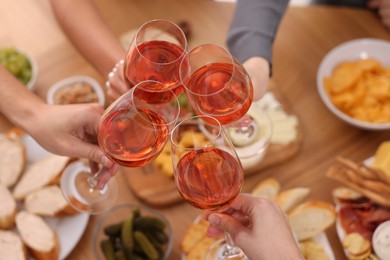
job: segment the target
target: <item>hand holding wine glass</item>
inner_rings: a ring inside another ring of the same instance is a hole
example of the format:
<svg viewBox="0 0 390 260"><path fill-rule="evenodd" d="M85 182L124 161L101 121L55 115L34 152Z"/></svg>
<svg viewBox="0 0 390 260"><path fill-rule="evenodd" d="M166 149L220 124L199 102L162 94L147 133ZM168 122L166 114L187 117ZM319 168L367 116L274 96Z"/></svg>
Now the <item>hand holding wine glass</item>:
<svg viewBox="0 0 390 260"><path fill-rule="evenodd" d="M148 163L157 157L160 153L168 140L170 132L175 124L180 112L179 102L173 91L169 90L165 92L165 99L157 100L155 89L161 89L164 85L155 81L143 81L119 98L106 109L100 120L98 136L99 145L103 152L113 161L120 165L128 167L139 167ZM84 167L78 166L81 170L73 169L64 173L62 177L61 184L65 196L72 206L80 211L92 213L98 213L108 208L116 197L117 189L114 180L108 181L109 177L105 168L101 169L97 174L93 175ZM98 183L106 182L108 184L102 189L98 189Z"/></svg>
<svg viewBox="0 0 390 260"><path fill-rule="evenodd" d="M200 209L212 211L223 210L237 197L241 190L244 179L244 173L239 159L228 137L219 121L214 118L207 116L196 116L184 120L177 125L173 130L171 134L171 144L173 165L175 172L175 181L180 195L189 203L193 206ZM222 253L226 256L242 256L243 254L241 250L233 245L228 233L226 233L227 245Z"/></svg>
<svg viewBox="0 0 390 260"><path fill-rule="evenodd" d="M210 224L207 233L208 237L215 237L219 236L225 231L229 232L235 242L245 253L249 259L304 259L298 247L291 230L286 214L273 202L262 198L254 197L248 194L240 194L230 205L227 210L221 213L211 213L205 216Z"/></svg>

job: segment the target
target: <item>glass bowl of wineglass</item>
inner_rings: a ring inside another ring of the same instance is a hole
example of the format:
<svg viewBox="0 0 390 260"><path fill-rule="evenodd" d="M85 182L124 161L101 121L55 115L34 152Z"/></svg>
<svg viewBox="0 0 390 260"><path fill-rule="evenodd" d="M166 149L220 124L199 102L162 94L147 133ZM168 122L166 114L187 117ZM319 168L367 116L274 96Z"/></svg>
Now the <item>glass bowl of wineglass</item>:
<svg viewBox="0 0 390 260"><path fill-rule="evenodd" d="M179 73L185 92L187 99L193 110L197 115L206 115L216 119L227 129L240 158L248 158L252 156L256 158L263 152L266 147L264 140L260 137L259 133L265 132L269 137L269 122L266 117L262 115L254 117L247 113L251 107L253 98L253 86L250 78L247 72L241 64L223 47L213 44L203 44L193 49L186 54L182 61Z"/></svg>
<svg viewBox="0 0 390 260"><path fill-rule="evenodd" d="M93 230L93 249L94 255L96 260L115 259L155 259L168 260L172 250L174 238L172 228L167 218L159 211L143 205L129 204L115 206L115 207L99 216ZM119 258L124 256L128 258Z"/></svg>
<svg viewBox="0 0 390 260"><path fill-rule="evenodd" d="M120 97L107 108L100 119L98 134L98 143L103 152L113 161L118 165L129 167L138 167L143 166L155 159L161 152L169 138L170 131L172 130L177 120L180 113L179 101L173 91L167 89L163 99L154 89L161 89L164 85L155 81L144 81L139 83L129 91ZM116 185L112 184L114 181L110 169L103 168L95 174L91 174L87 166L79 169L72 169L63 173L61 180L61 185L65 197L70 204L79 211L96 214L108 209L116 197ZM102 189L101 184L106 184ZM158 100L156 96L160 97Z"/></svg>
<svg viewBox="0 0 390 260"><path fill-rule="evenodd" d="M124 77L127 84L130 88L134 86L138 83L145 80L152 80L161 82L165 85L160 91L162 96L165 89L170 89L178 96L182 92L182 88L179 73L179 67L187 49L187 40L185 34L179 26L170 21L162 19L155 19L147 22L140 26L127 52L124 67Z"/></svg>
<svg viewBox="0 0 390 260"><path fill-rule="evenodd" d="M211 211L219 211L223 210L237 197L241 190L244 180L244 172L241 163L227 134L218 120L212 117L203 115L189 118L178 123L173 130L171 134L171 140L172 158L175 182L178 190L183 199L193 206L199 209ZM234 245L229 233L225 233L226 240L227 242L222 251L224 255L231 257L244 257L244 252Z"/></svg>

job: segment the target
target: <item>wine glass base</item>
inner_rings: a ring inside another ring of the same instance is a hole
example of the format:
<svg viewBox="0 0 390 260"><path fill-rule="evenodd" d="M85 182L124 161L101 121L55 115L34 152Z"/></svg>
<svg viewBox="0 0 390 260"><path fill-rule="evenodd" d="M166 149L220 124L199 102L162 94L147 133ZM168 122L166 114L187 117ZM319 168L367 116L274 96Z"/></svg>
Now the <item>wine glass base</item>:
<svg viewBox="0 0 390 260"><path fill-rule="evenodd" d="M225 126L228 134L232 141L238 156L239 157L244 169L250 168L258 164L263 159L269 144L272 133L272 123L266 112L253 105L252 105L245 117L244 123ZM245 123L249 124L244 127L242 125Z"/></svg>
<svg viewBox="0 0 390 260"><path fill-rule="evenodd" d="M210 248L207 255L206 259L209 260L249 260L248 258L241 249L237 247L229 248L227 244L226 245L226 241L224 238L215 242Z"/></svg>
<svg viewBox="0 0 390 260"><path fill-rule="evenodd" d="M103 189L99 190L100 189L92 188L89 184L89 179L93 176L90 171L89 167L80 161L76 161L68 166L62 175L61 180L61 187L65 198L72 207L78 211L93 214L98 214L110 208L117 197L117 192L118 190L116 181L112 178L110 180Z"/></svg>

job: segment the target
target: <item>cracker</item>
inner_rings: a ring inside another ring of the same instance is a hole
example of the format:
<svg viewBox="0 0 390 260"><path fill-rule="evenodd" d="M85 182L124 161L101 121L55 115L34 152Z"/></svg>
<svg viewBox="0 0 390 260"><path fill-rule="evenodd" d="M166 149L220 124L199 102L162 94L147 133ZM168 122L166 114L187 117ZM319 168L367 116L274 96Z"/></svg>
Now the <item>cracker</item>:
<svg viewBox="0 0 390 260"><path fill-rule="evenodd" d="M189 251L186 257L186 260L202 260L206 259L207 254L209 250L212 245L216 240L215 238L204 237L196 246Z"/></svg>
<svg viewBox="0 0 390 260"><path fill-rule="evenodd" d="M206 234L208 226L208 222L202 219L199 222L191 224L187 230L181 244L182 250L186 254L190 252L200 241L206 237Z"/></svg>

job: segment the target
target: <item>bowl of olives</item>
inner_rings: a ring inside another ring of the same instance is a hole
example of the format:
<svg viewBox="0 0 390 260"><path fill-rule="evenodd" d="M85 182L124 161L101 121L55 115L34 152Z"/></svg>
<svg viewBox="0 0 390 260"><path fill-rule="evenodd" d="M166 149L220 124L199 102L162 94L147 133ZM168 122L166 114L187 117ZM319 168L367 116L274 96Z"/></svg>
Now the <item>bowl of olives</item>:
<svg viewBox="0 0 390 260"><path fill-rule="evenodd" d="M11 47L8 47L0 49L0 64L2 65L16 77L20 82L26 86L31 90L33 90L37 77L38 70L37 65L34 59L23 51L16 48Z"/></svg>
<svg viewBox="0 0 390 260"><path fill-rule="evenodd" d="M119 205L111 209L99 216L98 220L93 232L93 248L95 259L101 260L118 259L153 259L164 260L168 259L173 247L173 233L171 225L164 215L160 211L141 205Z"/></svg>

